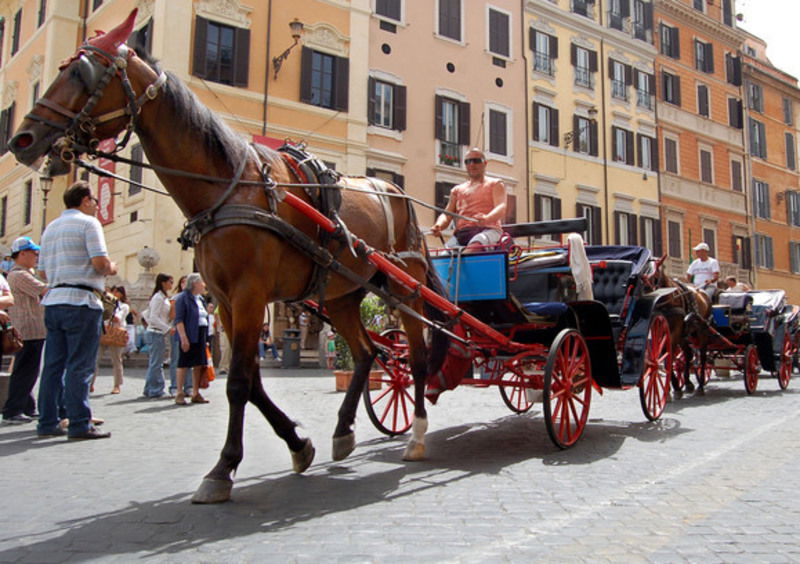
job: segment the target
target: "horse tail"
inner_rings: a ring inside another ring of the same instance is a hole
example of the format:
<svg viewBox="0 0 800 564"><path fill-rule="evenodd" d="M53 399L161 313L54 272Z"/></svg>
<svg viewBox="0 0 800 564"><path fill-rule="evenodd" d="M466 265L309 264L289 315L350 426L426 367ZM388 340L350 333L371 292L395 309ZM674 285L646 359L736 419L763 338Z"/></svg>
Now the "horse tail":
<svg viewBox="0 0 800 564"><path fill-rule="evenodd" d="M444 332L436 329L432 329L430 346L428 358L428 374L435 374L442 368L450 345L450 340ZM428 267L426 275L426 285L433 291L442 296L446 295L444 287L439 277L428 258ZM442 311L426 302L424 308L426 317L432 321L447 322L448 318Z"/></svg>

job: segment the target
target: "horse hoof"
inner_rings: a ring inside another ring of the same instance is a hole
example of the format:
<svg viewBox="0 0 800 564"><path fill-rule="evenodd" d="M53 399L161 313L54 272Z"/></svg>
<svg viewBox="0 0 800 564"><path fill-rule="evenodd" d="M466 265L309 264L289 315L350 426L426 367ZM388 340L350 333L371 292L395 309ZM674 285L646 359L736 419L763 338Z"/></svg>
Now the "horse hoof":
<svg viewBox="0 0 800 564"><path fill-rule="evenodd" d="M675 389L673 393L674 393L674 399L679 400L677 399L682 399L683 395L683 391L679 389Z"/></svg>
<svg viewBox="0 0 800 564"><path fill-rule="evenodd" d="M694 394L696 396L705 396L705 392L703 388L697 388Z"/></svg>
<svg viewBox="0 0 800 564"><path fill-rule="evenodd" d="M314 458L315 450L310 439L306 439L303 447L300 451L291 453L293 470L296 473L302 473L310 466Z"/></svg>
<svg viewBox="0 0 800 564"><path fill-rule="evenodd" d="M425 459L425 444L414 440L410 440L404 452L403 457L403 461L421 461Z"/></svg>
<svg viewBox="0 0 800 564"><path fill-rule="evenodd" d="M687 393L691 393L695 391L695 386L691 383L687 381L685 385L685 390Z"/></svg>
<svg viewBox="0 0 800 564"><path fill-rule="evenodd" d="M340 437L334 437L333 442L332 457L334 461L344 460L355 448L355 436L353 432Z"/></svg>
<svg viewBox="0 0 800 564"><path fill-rule="evenodd" d="M204 478L200 486L191 499L191 503L196 504L210 504L226 502L230 500L233 483L232 480L227 480Z"/></svg>

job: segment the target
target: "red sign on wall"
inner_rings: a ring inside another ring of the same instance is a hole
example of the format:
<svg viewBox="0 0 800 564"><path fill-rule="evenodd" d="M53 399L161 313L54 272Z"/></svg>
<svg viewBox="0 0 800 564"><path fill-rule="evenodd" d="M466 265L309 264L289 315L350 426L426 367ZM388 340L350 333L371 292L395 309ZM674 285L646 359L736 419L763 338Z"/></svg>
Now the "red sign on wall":
<svg viewBox="0 0 800 564"><path fill-rule="evenodd" d="M98 219L102 225L110 224L114 219L114 197L113 193L114 185L114 178L100 177L98 184L98 210L97 215ZM105 158L98 159L98 167L113 173L115 172L115 162ZM99 146L99 150L103 152L112 152L115 148L116 144L114 139L107 139L100 142Z"/></svg>

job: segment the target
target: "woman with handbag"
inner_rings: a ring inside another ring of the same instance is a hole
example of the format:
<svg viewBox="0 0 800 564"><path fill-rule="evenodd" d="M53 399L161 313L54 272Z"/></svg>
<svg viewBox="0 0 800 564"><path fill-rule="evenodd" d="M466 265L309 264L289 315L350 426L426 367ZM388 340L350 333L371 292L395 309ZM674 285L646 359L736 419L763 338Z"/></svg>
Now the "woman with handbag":
<svg viewBox="0 0 800 564"><path fill-rule="evenodd" d="M109 292L116 298L117 303L110 319L103 324L103 332L100 338L100 344L95 372L91 387L94 388L94 381L99 370L100 361L108 350L112 364L114 383L110 394L119 394L123 379L124 370L122 357L128 341L128 333L126 327L126 319L131 307L127 303L125 287L112 287Z"/></svg>
<svg viewBox="0 0 800 564"><path fill-rule="evenodd" d="M173 286L173 277L163 273L159 273L156 278L155 285L149 304L146 317L147 327L145 340L149 345L149 360L143 393L145 398L159 398L165 395L165 385L163 369L163 365L168 333L171 327L169 317L170 307L168 295Z"/></svg>

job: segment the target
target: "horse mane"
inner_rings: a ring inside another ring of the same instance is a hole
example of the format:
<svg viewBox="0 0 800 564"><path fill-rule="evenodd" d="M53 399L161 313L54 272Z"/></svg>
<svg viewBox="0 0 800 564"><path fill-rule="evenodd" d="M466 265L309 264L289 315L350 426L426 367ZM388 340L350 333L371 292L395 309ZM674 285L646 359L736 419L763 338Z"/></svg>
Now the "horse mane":
<svg viewBox="0 0 800 564"><path fill-rule="evenodd" d="M249 140L242 134L233 130L217 115L202 103L182 80L171 71L165 71L168 78L164 92L164 99L175 118L181 122L181 129L190 131L201 139L205 147L211 154L222 155L230 167L235 170L246 151ZM157 60L139 46L136 55L158 73L162 72ZM258 146L259 153L274 161L278 154L266 147Z"/></svg>

